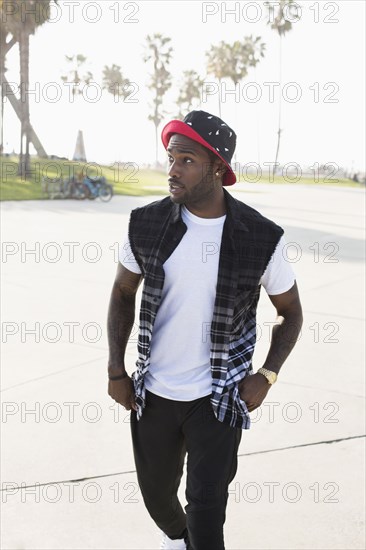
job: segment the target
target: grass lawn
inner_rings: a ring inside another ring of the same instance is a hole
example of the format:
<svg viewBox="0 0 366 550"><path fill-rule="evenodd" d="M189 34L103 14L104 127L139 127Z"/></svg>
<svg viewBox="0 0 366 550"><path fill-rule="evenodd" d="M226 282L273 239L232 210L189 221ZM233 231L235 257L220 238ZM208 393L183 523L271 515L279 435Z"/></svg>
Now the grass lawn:
<svg viewBox="0 0 366 550"><path fill-rule="evenodd" d="M32 177L28 180L21 179L17 174L17 158L0 157L1 184L0 189L0 200L15 200L48 199L48 195L42 190L42 180L46 179L52 186L52 182L56 182L61 178L68 179L73 172L76 176L80 171L85 175L91 176L102 175L106 177L108 183L112 184L116 195L131 195L135 196L150 195L167 195L166 173L162 172L149 170L141 170L132 163L124 163L121 168L114 167L100 166L95 163L84 163L58 159L56 160L32 158L31 163Z"/></svg>
<svg viewBox="0 0 366 550"><path fill-rule="evenodd" d="M42 190L42 181L45 177L49 181L56 181L60 178L68 179L72 173L77 174L81 172L90 176L101 175L105 176L108 182L113 185L115 195L123 195L140 196L147 195L167 195L167 177L165 172L154 170L140 170L136 164L130 163L122 164L119 168L115 167L100 166L95 163L79 163L67 160L55 159L57 160L35 158L31 159L32 176L30 180L22 180L17 174L17 157L0 157L1 184L0 189L0 200L21 200L48 199L48 195ZM339 180L334 179L323 182L321 176L318 184L343 186L359 188L364 186L347 179ZM313 179L303 177L297 182L287 181L282 177L276 175L272 183L279 184L317 184ZM243 186L236 186L234 190L246 190L245 183L251 183L249 176L246 181L239 179ZM259 191L261 183L271 183L267 177L263 177L257 183Z"/></svg>

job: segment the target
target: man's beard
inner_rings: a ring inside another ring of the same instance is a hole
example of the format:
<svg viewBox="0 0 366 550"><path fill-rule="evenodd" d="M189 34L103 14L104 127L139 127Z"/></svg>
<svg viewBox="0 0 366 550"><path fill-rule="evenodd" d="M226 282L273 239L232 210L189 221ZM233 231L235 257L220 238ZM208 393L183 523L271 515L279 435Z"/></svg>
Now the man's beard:
<svg viewBox="0 0 366 550"><path fill-rule="evenodd" d="M191 191L187 191L186 187L184 187L185 191L184 195L181 197L169 196L173 203L180 204L194 204L201 201L210 194L214 192L215 187L215 183L213 177L213 161L209 166L206 172L201 179L195 186ZM205 192L202 196L199 192L203 190L199 187L203 185L205 186Z"/></svg>

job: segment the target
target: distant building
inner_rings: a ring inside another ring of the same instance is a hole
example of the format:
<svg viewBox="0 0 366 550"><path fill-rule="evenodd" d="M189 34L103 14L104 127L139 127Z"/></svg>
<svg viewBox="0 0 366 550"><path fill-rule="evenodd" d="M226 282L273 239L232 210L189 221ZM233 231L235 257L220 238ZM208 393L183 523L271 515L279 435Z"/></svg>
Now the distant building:
<svg viewBox="0 0 366 550"><path fill-rule="evenodd" d="M78 133L73 159L75 161L79 161L86 162L86 156L84 142L83 138L83 134L81 130L79 130Z"/></svg>

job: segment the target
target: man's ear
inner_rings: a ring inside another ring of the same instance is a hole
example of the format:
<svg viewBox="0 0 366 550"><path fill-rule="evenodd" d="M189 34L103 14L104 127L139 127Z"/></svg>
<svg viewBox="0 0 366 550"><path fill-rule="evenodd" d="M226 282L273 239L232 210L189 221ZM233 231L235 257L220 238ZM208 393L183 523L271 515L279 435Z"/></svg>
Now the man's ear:
<svg viewBox="0 0 366 550"><path fill-rule="evenodd" d="M218 175L223 176L226 170L226 167L223 162L219 159L216 162L215 160L214 169L214 173Z"/></svg>

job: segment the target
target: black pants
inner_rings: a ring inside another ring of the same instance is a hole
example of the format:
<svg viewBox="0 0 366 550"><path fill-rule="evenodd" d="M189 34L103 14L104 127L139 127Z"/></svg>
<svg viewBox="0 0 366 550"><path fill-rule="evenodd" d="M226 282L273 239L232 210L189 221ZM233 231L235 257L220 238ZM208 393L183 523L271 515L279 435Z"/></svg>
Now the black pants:
<svg viewBox="0 0 366 550"><path fill-rule="evenodd" d="M233 428L217 420L212 410L209 396L187 402L169 400L146 391L146 407L138 422L135 411L131 411L131 428L135 461L140 488L147 510L160 529L173 539L183 538L188 532L189 546L192 550L224 550L223 528L228 494L228 486L234 477L237 469L237 452L242 432L241 428ZM188 504L185 508L186 514L176 496L182 475L184 459L187 452L187 476L186 497Z"/></svg>

